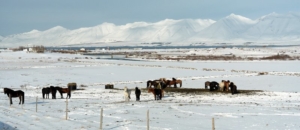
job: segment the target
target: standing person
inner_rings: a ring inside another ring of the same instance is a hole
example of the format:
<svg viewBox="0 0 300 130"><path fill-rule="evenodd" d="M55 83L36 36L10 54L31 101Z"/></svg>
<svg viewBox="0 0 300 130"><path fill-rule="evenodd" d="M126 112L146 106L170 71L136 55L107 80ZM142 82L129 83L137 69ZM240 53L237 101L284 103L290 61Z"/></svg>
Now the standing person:
<svg viewBox="0 0 300 130"><path fill-rule="evenodd" d="M139 101L140 99L141 91L137 86L135 89L136 101Z"/></svg>

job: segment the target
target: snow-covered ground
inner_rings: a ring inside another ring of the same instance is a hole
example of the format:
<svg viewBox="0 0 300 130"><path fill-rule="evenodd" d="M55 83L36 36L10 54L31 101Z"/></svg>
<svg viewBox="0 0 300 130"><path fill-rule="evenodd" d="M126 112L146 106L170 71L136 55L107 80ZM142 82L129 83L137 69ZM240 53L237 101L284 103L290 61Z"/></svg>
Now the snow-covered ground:
<svg viewBox="0 0 300 130"><path fill-rule="evenodd" d="M8 95L0 94L1 113L0 118L0 129L28 129L32 130L49 129L100 129L100 111L103 107L103 129L128 129L132 130L145 129L147 125L146 116L148 109L150 114L150 130L185 130L212 129L212 118L215 118L215 129L300 129L299 119L300 115L300 90L299 83L300 69L298 60L292 61L158 61L154 60L134 61L98 59L93 56L51 53L40 54L21 52L1 52L0 57L0 82L1 88L8 87L16 90L20 89L25 92L25 105L18 105L19 99L13 98L13 105L9 107ZM251 94L240 94L232 95L228 93L184 93L166 92L162 100L156 102L152 94L142 90L141 101L135 101L135 95L133 89L137 87L146 88L146 81L161 78L171 79L173 77L183 80L182 88L204 88L204 81L214 81L229 80L235 83L240 90L263 90L265 91ZM69 82L76 82L81 90L72 91L72 97L68 101L68 120L65 120L66 114L66 99L42 99L41 89L50 85L66 87ZM216 55L232 53L238 55L267 55L278 54L278 50L285 50L285 54L299 55L297 47L282 48L250 49L210 49L211 55ZM126 86L132 90L131 96L132 98L129 102L125 102L122 89ZM185 54L205 54L209 51L201 49L181 52ZM114 84L115 89L104 89L104 85L109 83ZM264 75L260 75L259 72L268 72ZM36 113L36 97L38 98Z"/></svg>

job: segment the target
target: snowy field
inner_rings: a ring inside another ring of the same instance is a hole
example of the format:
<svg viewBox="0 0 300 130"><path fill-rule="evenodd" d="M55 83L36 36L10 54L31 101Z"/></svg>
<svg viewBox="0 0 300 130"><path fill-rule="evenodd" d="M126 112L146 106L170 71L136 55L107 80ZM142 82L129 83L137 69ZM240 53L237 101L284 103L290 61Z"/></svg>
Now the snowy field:
<svg viewBox="0 0 300 130"><path fill-rule="evenodd" d="M150 130L195 130L212 128L212 117L215 121L215 128L224 130L235 129L262 129L300 129L300 86L300 64L300 60L280 61L170 61L146 60L140 61L97 59L93 56L52 53L45 53L41 54L21 52L0 52L0 84L1 88L7 87L16 90L21 90L25 92L25 105L18 105L19 99L13 97L13 105L9 106L8 96L3 94L3 89L0 90L0 106L1 110L0 119L0 129L19 129L23 130L60 129L87 130L100 128L100 111L103 107L103 130L143 130L147 128L146 114L148 109L150 116ZM230 80L237 85L238 90L263 90L263 92L249 94L209 93L200 94L196 93L184 93L166 92L162 100L156 101L151 93L142 90L141 101L135 101L135 95L133 90L135 87L146 88L146 81L161 78L171 79L173 77L183 80L182 88L204 88L204 81L213 81ZM290 47L288 48L242 49L233 48L220 50L208 49L190 50L184 51L184 54L206 54L217 55L230 53L245 56L263 56L284 53L290 55L299 55L299 47ZM43 99L41 91L42 87L57 86L65 87L69 82L76 82L80 90L72 91L72 97L68 101L68 120L66 120L66 99ZM125 102L122 89L126 86L132 90L130 102ZM104 89L104 85L109 83L120 89ZM262 76L259 72L268 72ZM38 97L36 113L36 97Z"/></svg>

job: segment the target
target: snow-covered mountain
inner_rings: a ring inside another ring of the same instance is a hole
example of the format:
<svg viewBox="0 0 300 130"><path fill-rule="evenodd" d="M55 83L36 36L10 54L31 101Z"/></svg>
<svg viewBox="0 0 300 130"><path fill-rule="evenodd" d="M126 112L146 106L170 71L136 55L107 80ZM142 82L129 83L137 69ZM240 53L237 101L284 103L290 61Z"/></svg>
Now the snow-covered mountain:
<svg viewBox="0 0 300 130"><path fill-rule="evenodd" d="M164 42L171 42L171 45L189 45L196 42L207 43L214 43L218 42L227 43L235 43L242 44L246 42L258 43L270 43L268 44L279 43L287 44L296 43L300 43L300 15L296 13L280 14L272 13L253 20L236 14L232 14L216 21L209 19L183 19L179 20L167 19L155 23L139 22L130 23L123 25L117 26L111 23L105 23L92 27L86 27L73 30L70 30L60 26L57 26L44 31L34 30L28 32L2 37L0 35L0 46L18 46L22 45L24 46L28 44L50 46L91 44L100 46L104 43L107 45L117 42L126 45L131 45L132 42L139 43Z"/></svg>
<svg viewBox="0 0 300 130"><path fill-rule="evenodd" d="M241 38L243 33L256 23L256 21L254 21L245 17L239 15L231 14L230 15L226 17L221 19L210 26L197 33L196 35L190 38L195 40L198 38L214 39L223 40L237 39Z"/></svg>

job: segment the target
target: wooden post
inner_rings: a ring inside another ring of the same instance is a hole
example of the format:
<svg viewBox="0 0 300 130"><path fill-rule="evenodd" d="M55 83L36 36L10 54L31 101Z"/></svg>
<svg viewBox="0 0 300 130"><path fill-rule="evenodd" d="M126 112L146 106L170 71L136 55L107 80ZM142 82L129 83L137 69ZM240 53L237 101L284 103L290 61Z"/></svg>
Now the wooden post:
<svg viewBox="0 0 300 130"><path fill-rule="evenodd" d="M212 130L215 130L214 118L212 118Z"/></svg>
<svg viewBox="0 0 300 130"><path fill-rule="evenodd" d="M101 108L100 117L100 130L104 130L102 129L103 117L103 108Z"/></svg>
<svg viewBox="0 0 300 130"><path fill-rule="evenodd" d="M38 97L36 97L36 113L37 111L37 105Z"/></svg>
<svg viewBox="0 0 300 130"><path fill-rule="evenodd" d="M68 99L66 97L66 121L68 118Z"/></svg>
<svg viewBox="0 0 300 130"><path fill-rule="evenodd" d="M147 110L147 130L149 130L149 110Z"/></svg>

